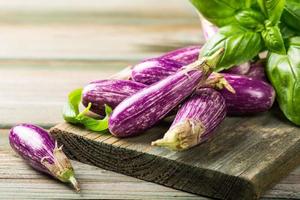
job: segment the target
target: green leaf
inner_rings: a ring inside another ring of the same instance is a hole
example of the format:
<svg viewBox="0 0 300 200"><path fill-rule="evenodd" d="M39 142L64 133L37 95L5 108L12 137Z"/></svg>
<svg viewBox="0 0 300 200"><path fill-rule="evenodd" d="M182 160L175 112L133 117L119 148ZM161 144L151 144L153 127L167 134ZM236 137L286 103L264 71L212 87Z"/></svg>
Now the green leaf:
<svg viewBox="0 0 300 200"><path fill-rule="evenodd" d="M244 1L238 0L190 0L190 1L194 6L207 20L216 25L220 27L231 24L232 23L236 23L236 20L234 16L235 16L236 12L244 8L250 7L253 2L254 1L248 0L242 0Z"/></svg>
<svg viewBox="0 0 300 200"><path fill-rule="evenodd" d="M63 117L65 120L65 121L76 124L77 123L79 123L77 119L76 121L76 117L79 113L79 104L81 100L82 89L80 88L81 89L76 89L69 93L68 97L68 101L63 108Z"/></svg>
<svg viewBox="0 0 300 200"><path fill-rule="evenodd" d="M292 29L292 28L288 26L284 23L280 23L282 24L279 24L280 29L283 39L287 39L297 35L297 31Z"/></svg>
<svg viewBox="0 0 300 200"><path fill-rule="evenodd" d="M286 3L284 11L282 15L282 20L281 18L282 23L286 24L286 26L291 27L289 28L293 29L298 32L298 36L300 32L300 1L298 0L286 0Z"/></svg>
<svg viewBox="0 0 300 200"><path fill-rule="evenodd" d="M105 105L105 111L106 115L104 119L95 119L87 115L92 105L90 102L87 107L80 113L79 112L79 105L81 101L82 91L82 89L77 89L73 91L68 95L68 101L63 110L63 116L65 120L66 121L73 124L80 124L84 125L84 127L90 130L99 132L104 131L108 129L108 123L109 117L112 111L112 109L107 105Z"/></svg>
<svg viewBox="0 0 300 200"><path fill-rule="evenodd" d="M287 118L295 124L300 125L300 55L300 37L294 37L289 40L289 48L287 54L283 55L274 53L270 53L268 60L266 69L268 77L276 91L277 96L277 100L281 109Z"/></svg>
<svg viewBox="0 0 300 200"><path fill-rule="evenodd" d="M269 27L267 26L262 32L262 37L267 48L269 50L272 52L280 54L285 54L286 52L283 39L279 29L277 25L275 26Z"/></svg>
<svg viewBox="0 0 300 200"><path fill-rule="evenodd" d="M235 16L235 17L239 24L246 28L253 29L256 31L260 31L260 30L264 29L264 23L265 19L264 15L259 12L252 9L246 9L248 10L243 10L239 12Z"/></svg>
<svg viewBox="0 0 300 200"><path fill-rule="evenodd" d="M219 32L206 43L202 49L201 56L209 56L219 49L223 47L225 48L225 52L222 58L215 71L221 71L225 69L228 69L234 65L241 64L250 60L258 54L263 47L260 33L255 32L236 25L233 25L220 28Z"/></svg>
<svg viewBox="0 0 300 200"><path fill-rule="evenodd" d="M265 15L270 21L272 25L277 25L280 20L282 13L283 12L286 0L257 0L258 3L262 11Z"/></svg>

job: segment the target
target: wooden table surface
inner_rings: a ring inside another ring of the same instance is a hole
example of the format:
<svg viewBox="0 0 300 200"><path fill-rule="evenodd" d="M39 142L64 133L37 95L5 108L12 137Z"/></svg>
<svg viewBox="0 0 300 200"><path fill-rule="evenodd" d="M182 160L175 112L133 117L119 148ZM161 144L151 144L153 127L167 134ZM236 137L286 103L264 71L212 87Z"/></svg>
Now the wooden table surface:
<svg viewBox="0 0 300 200"><path fill-rule="evenodd" d="M192 44L198 44L203 43L199 24L196 13L187 1L177 0L128 0L124 1L120 0L99 1L93 0L56 0L52 1L32 0L0 0L0 131L0 199L146 199L208 199L143 181L77 162L72 162L83 190L81 194L76 194L66 186L46 176L36 172L22 162L10 149L7 138L9 128L18 123L25 122L34 123L48 128L62 121L61 110L63 104L69 91L82 86L91 80L104 78L128 65L136 63L140 60L158 55L169 50ZM263 199L300 199L300 167L265 194Z"/></svg>

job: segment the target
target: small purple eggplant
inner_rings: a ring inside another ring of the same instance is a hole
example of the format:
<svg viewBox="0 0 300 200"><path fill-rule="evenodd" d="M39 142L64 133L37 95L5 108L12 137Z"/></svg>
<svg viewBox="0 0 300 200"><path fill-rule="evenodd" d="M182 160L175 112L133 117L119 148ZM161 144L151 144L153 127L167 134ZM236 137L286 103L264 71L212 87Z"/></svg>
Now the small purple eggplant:
<svg viewBox="0 0 300 200"><path fill-rule="evenodd" d="M200 51L201 50L201 46L190 46L182 48L166 53L159 58L167 59L175 61L184 65L187 65L192 63L198 60Z"/></svg>
<svg viewBox="0 0 300 200"><path fill-rule="evenodd" d="M246 75L249 71L251 67L251 64L248 62L245 63L237 66L235 66L227 70L221 71L224 73L234 74L241 75Z"/></svg>
<svg viewBox="0 0 300 200"><path fill-rule="evenodd" d="M61 147L58 148L57 144L47 131L37 126L29 124L21 124L14 127L10 130L9 139L10 144L14 151L18 154L31 166L35 169L41 171L50 175L58 179L63 182L67 182L72 184L74 188L78 191L80 190L79 185L75 178L73 168L69 160L63 152Z"/></svg>
<svg viewBox="0 0 300 200"><path fill-rule="evenodd" d="M245 75L245 76L250 77L254 79L256 79L266 81L267 79L265 74L264 61L265 60L260 60L254 63L251 63L251 66L249 70Z"/></svg>
<svg viewBox="0 0 300 200"><path fill-rule="evenodd" d="M153 59L150 59L142 62L134 66L132 70L132 79L137 82L143 83L147 85L150 85L159 81L176 72L184 66L184 65L176 61L165 58L157 58Z"/></svg>
<svg viewBox="0 0 300 200"><path fill-rule="evenodd" d="M193 63L185 67L174 74L140 91L121 102L114 110L109 119L109 129L112 134L118 137L127 137L136 135L151 127L166 116L169 112L177 106L195 90L197 86L205 81L217 64L223 54L224 49L220 49L213 55L207 58L204 58Z"/></svg>
<svg viewBox="0 0 300 200"><path fill-rule="evenodd" d="M217 27L208 21L203 17L201 15L200 19L202 28L201 28L205 41L207 41L215 35L218 31L218 27Z"/></svg>
<svg viewBox="0 0 300 200"><path fill-rule="evenodd" d="M188 149L201 143L212 137L214 129L225 119L226 113L226 105L225 100L221 94L215 90L210 88L204 88L200 89L188 99L184 102L182 106L179 110L170 128L163 138L152 142L152 145L166 147L172 150L176 150L176 151Z"/></svg>
<svg viewBox="0 0 300 200"><path fill-rule="evenodd" d="M110 79L119 80L130 80L131 78L131 74L132 66L129 66L127 67L113 75L109 77Z"/></svg>
<svg viewBox="0 0 300 200"><path fill-rule="evenodd" d="M232 93L225 89L219 91L224 97L226 101L227 109L227 113L230 115L237 115L252 114L269 110L272 106L274 102L275 98L275 90L271 85L264 81L251 78L245 76L239 75L228 74L224 73L223 75L227 82L232 86L236 93Z"/></svg>
<svg viewBox="0 0 300 200"><path fill-rule="evenodd" d="M110 106L111 108L115 108L118 104L128 97L136 93L147 86L143 84L129 80L99 80L90 83L83 89L82 96L82 101L83 105L87 107L90 102L92 104L91 111L97 114L102 115L104 114L105 104Z"/></svg>

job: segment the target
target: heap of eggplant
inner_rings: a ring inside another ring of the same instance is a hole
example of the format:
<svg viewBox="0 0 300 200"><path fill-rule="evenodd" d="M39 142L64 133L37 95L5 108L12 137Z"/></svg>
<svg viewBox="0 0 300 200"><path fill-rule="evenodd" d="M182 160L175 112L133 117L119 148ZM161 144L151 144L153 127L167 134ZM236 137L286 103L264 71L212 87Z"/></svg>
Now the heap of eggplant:
<svg viewBox="0 0 300 200"><path fill-rule="evenodd" d="M220 73L213 72L224 52L222 47L211 56L199 58L200 46L190 46L167 53L159 57L145 60L115 75L108 79L92 81L81 90L76 90L70 93L68 103L65 108L64 117L66 121L75 124L83 124L88 129L101 132L108 129L111 134L117 137L130 137L142 134L146 130L154 126L168 116L175 115L175 119L169 129L161 139L152 142L152 145L164 147L177 151L188 149L205 141L214 135L214 131L222 122L226 116L239 115L248 115L267 111L272 107L275 97L275 92L272 86L266 81L263 60L258 60L246 63ZM80 102L87 108L80 113L77 106ZM97 114L98 118L91 117L89 112ZM106 111L108 107L112 109L112 113ZM73 98L77 99L76 103L72 104ZM80 120L84 116L84 120Z"/></svg>

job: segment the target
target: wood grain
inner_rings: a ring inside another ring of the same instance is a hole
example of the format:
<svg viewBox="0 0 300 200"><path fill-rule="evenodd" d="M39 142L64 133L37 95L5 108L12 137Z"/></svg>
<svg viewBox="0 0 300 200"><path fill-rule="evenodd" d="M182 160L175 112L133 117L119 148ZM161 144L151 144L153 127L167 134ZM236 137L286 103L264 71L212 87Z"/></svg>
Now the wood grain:
<svg viewBox="0 0 300 200"><path fill-rule="evenodd" d="M299 129L291 125L282 118L278 118L280 111L276 110L254 117L237 118L227 118L218 131L215 138L204 144L185 152L175 152L160 148L150 146L150 142L162 137L168 126L158 126L137 137L125 139L116 138L107 134L101 135L64 123L51 129L51 133L65 146L67 154L72 158L83 162L149 181L157 183L177 189L220 199L257 199L264 192L285 176L300 163L300 140Z"/></svg>
<svg viewBox="0 0 300 200"><path fill-rule="evenodd" d="M77 176L81 184L83 190L81 195L76 194L69 187L54 180L32 169L28 166L11 150L7 140L8 134L8 130L0 129L0 159L1 163L0 168L0 199L79 199L120 199L122 196L122 199L175 199L208 200L209 198L202 197L172 189L162 186L127 176L75 161L72 161ZM292 172L278 184L265 194L262 200L279 199L300 199L300 167ZM16 187L19 191L16 192Z"/></svg>

